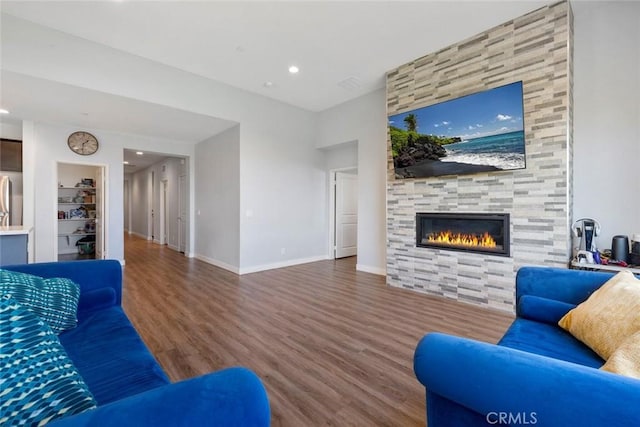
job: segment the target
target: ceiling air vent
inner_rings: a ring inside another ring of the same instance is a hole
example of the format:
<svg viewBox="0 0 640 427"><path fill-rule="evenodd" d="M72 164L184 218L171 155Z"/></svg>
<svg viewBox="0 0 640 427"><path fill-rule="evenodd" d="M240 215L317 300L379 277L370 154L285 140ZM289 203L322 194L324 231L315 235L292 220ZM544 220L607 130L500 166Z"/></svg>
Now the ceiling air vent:
<svg viewBox="0 0 640 427"><path fill-rule="evenodd" d="M337 83L337 85L347 90L353 90L358 89L361 87L361 83L359 79L357 77L351 76Z"/></svg>

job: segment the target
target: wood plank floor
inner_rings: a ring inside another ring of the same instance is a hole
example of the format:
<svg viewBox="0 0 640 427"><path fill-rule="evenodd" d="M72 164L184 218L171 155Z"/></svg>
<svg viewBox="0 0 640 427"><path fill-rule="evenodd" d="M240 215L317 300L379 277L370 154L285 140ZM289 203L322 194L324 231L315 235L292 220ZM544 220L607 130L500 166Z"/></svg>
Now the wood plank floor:
<svg viewBox="0 0 640 427"><path fill-rule="evenodd" d="M511 315L387 286L383 277L355 271L355 258L319 262L239 276L128 234L125 238L124 308L146 343L172 380L180 380L234 365L243 365L253 370L263 379L272 407L272 426L425 426L425 391L415 378L412 368L413 351L419 339L428 331L440 331L495 343L513 320Z"/></svg>

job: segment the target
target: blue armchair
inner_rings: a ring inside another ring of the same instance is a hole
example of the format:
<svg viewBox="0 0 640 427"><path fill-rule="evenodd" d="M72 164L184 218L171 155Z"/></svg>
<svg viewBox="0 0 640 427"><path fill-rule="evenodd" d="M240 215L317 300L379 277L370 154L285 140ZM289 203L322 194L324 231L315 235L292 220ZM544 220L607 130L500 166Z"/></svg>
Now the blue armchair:
<svg viewBox="0 0 640 427"><path fill-rule="evenodd" d="M426 387L427 418L429 427L450 426L525 425L556 426L640 426L640 380L630 378L599 370L604 361L587 347L556 325L557 321L569 310L588 298L590 294L610 278L612 274L550 268L526 267L519 270L516 280L517 317L499 343L495 345L437 333L428 334L418 344L414 358L414 368L417 378Z"/></svg>

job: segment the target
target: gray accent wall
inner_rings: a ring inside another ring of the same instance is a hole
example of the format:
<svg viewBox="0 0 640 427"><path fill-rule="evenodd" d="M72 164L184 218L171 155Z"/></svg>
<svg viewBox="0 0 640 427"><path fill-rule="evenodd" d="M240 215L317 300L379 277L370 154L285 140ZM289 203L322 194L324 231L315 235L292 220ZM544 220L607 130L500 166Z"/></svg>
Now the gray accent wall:
<svg viewBox="0 0 640 427"><path fill-rule="evenodd" d="M395 180L389 139L387 136L387 284L505 311L514 311L515 274L522 265L567 266L571 252L570 222L572 205L571 185L572 175L572 62L573 26L571 9L566 1L544 7L463 41L400 66L387 74L387 114L391 115L442 102L518 81L523 81L525 137L526 141L526 169L522 170L417 179ZM415 216L416 212L484 212L507 213L511 214L511 257L506 257L415 247Z"/></svg>

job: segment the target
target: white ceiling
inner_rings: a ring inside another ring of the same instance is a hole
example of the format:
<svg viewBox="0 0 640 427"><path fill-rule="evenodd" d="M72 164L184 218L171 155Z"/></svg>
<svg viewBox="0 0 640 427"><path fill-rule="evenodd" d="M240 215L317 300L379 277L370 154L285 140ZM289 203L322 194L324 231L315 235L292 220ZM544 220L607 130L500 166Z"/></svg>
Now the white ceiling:
<svg viewBox="0 0 640 427"><path fill-rule="evenodd" d="M132 99L51 81L36 78L2 70L1 75L3 100L10 100L12 113L21 113L26 117L35 117L40 121L52 123L64 123L72 126L97 129L109 129L148 136L185 143L199 142L234 125L234 122Z"/></svg>
<svg viewBox="0 0 640 427"><path fill-rule="evenodd" d="M165 154L145 151L141 151L128 149L123 149L124 173L134 173L145 169L150 166L160 162L169 157ZM136 153L142 153L141 155Z"/></svg>
<svg viewBox="0 0 640 427"><path fill-rule="evenodd" d="M383 87L385 73L393 68L531 11L547 3L540 1L319 1L226 1L0 1L1 12L230 85L312 111L323 110ZM231 123L175 110L126 98L116 99L112 95L94 92L92 105L99 112L114 102L123 108L109 120L117 121L120 130L135 133L159 132L174 139L197 142L231 125ZM52 111L55 101L46 102L49 91L40 91L37 96L25 90L30 84L45 85L46 81L26 82L26 77L2 72L2 94L22 99L23 109L60 121L76 120L81 125L85 111L74 111L63 118L64 111ZM87 96L74 87L56 84L51 91L59 98L63 92L69 96ZM185 125L177 129L175 116L169 121L163 120L164 115L178 114ZM299 65L301 72L291 76L286 69L290 64ZM172 129L163 129L161 123L170 123ZM270 89L264 86L266 80L274 84ZM28 103L36 103L37 107L28 108Z"/></svg>

